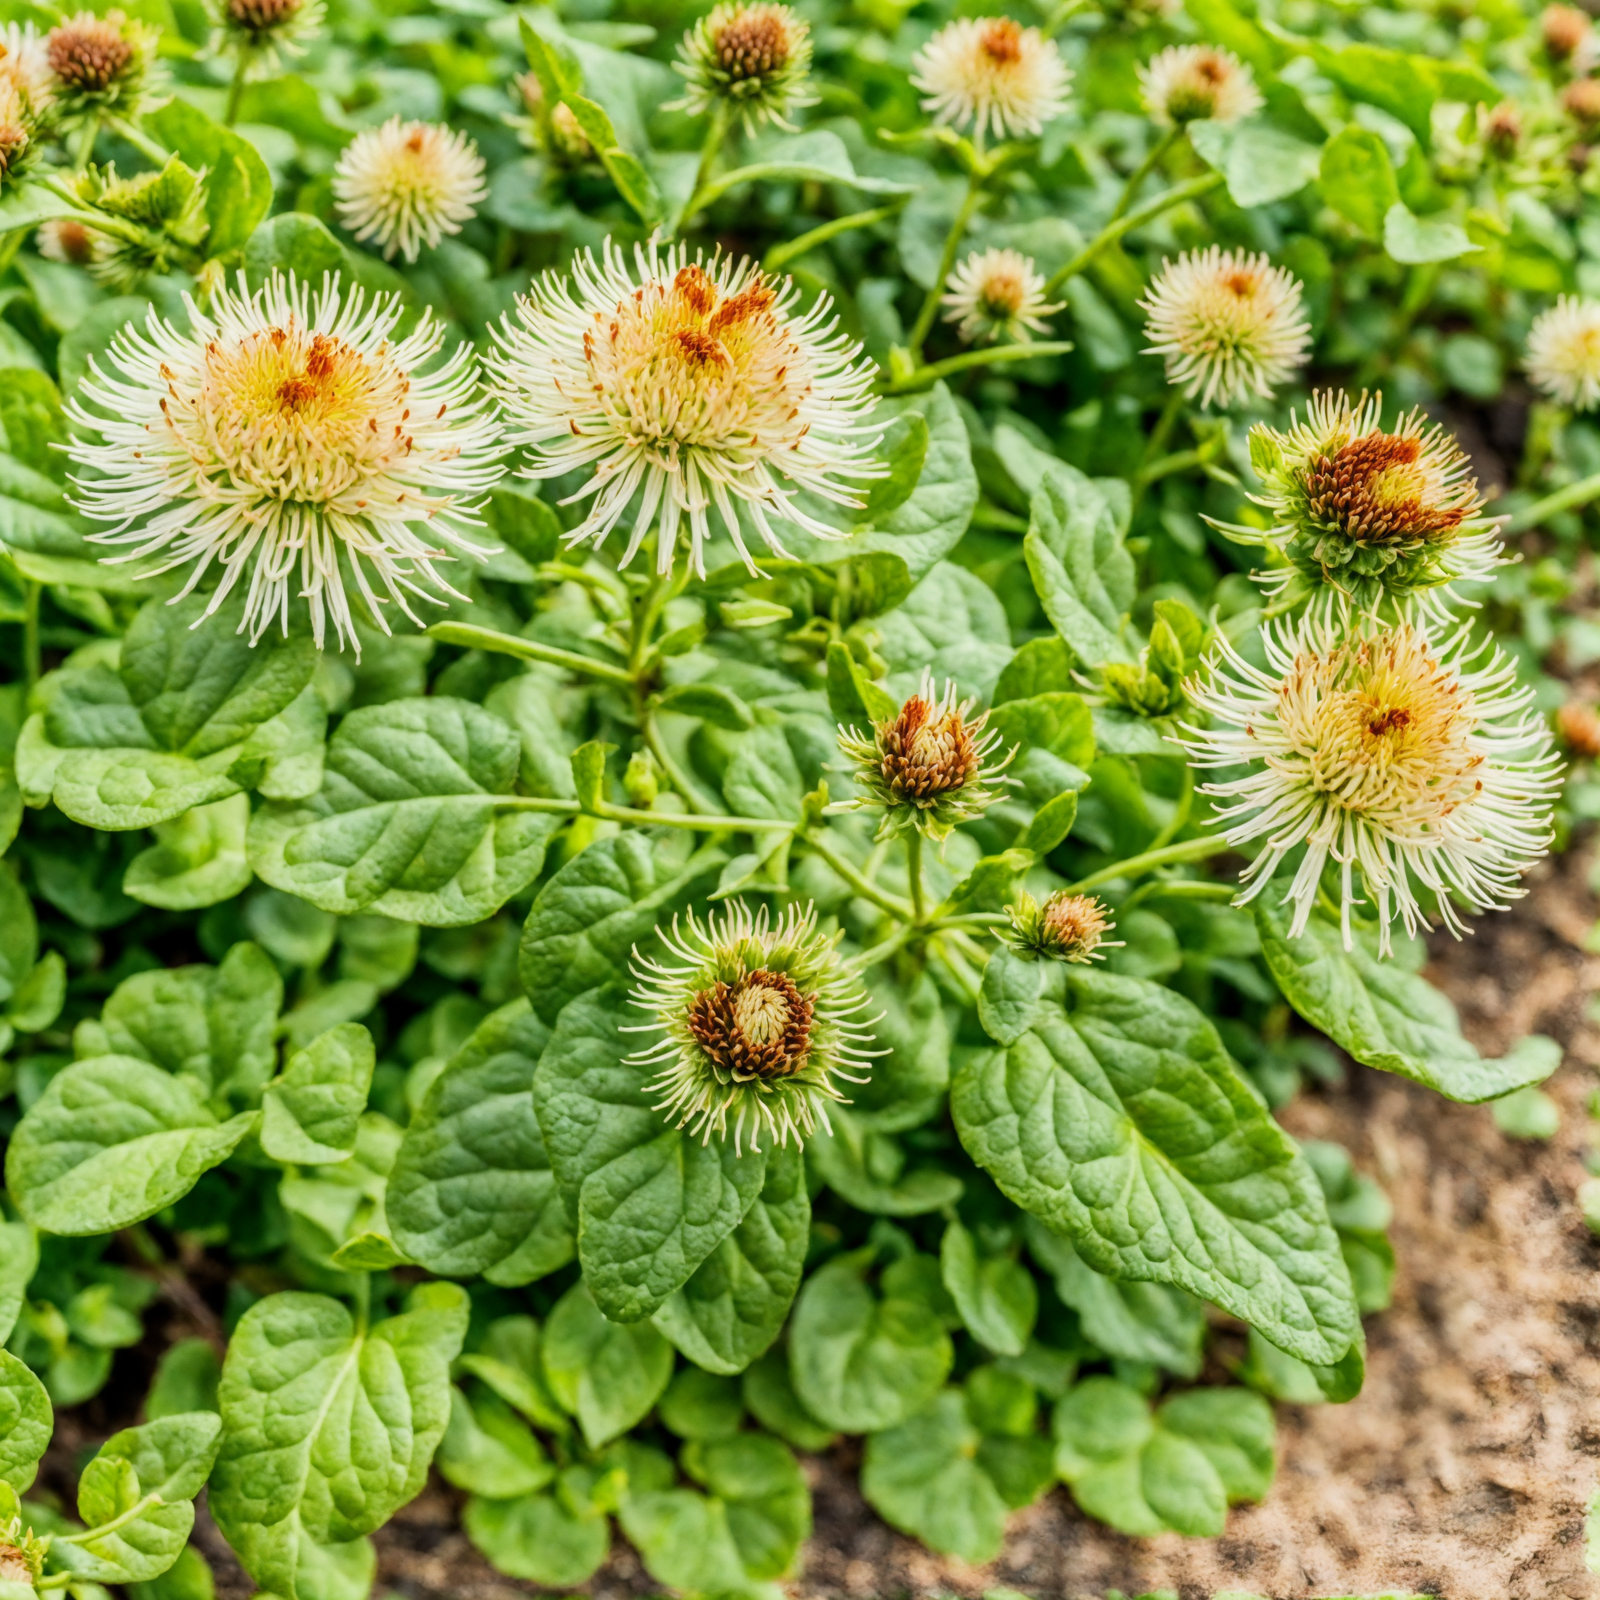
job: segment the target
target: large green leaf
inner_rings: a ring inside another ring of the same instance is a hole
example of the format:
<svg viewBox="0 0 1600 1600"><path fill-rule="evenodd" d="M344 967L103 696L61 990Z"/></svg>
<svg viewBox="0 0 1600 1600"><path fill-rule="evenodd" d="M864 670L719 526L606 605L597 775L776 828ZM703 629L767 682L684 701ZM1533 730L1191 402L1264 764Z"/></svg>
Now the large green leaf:
<svg viewBox="0 0 1600 1600"><path fill-rule="evenodd" d="M228 257L242 251L254 230L272 206L273 181L264 160L250 141L215 122L187 100L172 99L144 119L151 134L195 170L204 169L208 230L204 246L208 257Z"/></svg>
<svg viewBox="0 0 1600 1600"><path fill-rule="evenodd" d="M534 1074L534 1099L552 1165L571 1212L575 1212L583 1277L605 1315L627 1323L652 1314L738 1225L762 1188L768 1152L736 1152L731 1141L700 1142L672 1125L658 1108L659 1094L649 1088L654 1070L627 1062L638 1047L636 1035L623 1032L631 1013L626 991L617 987L575 999L564 1010Z"/></svg>
<svg viewBox="0 0 1600 1600"><path fill-rule="evenodd" d="M248 1310L231 1339L220 1388L223 1440L211 1486L210 1507L232 1546L255 1581L288 1600L299 1600L298 1573L302 1536L320 1544L349 1542L376 1529L418 1492L449 1419L449 1370L466 1334L468 1299L458 1286L433 1282L414 1290L407 1311L365 1329L340 1303L324 1296L293 1292L271 1295Z"/></svg>
<svg viewBox="0 0 1600 1600"><path fill-rule="evenodd" d="M1345 951L1338 922L1315 911L1302 935L1291 939L1286 910L1262 895L1253 903L1264 957L1274 979L1294 1009L1361 1063L1415 1080L1458 1102L1481 1103L1545 1079L1559 1062L1559 1055L1537 1050L1484 1060L1461 1032L1454 1004L1402 960L1379 958L1374 931L1357 924L1351 950Z"/></svg>
<svg viewBox="0 0 1600 1600"><path fill-rule="evenodd" d="M552 1392L569 1414L575 1416L590 1447L595 1449L624 1433L641 1421L664 1391L673 1371L672 1347L648 1321L623 1324L607 1320L583 1282L572 1287L553 1310L541 1345L544 1373Z"/></svg>
<svg viewBox="0 0 1600 1600"><path fill-rule="evenodd" d="M387 1219L398 1247L434 1272L464 1277L480 1274L497 1284L518 1286L556 1270L572 1258L576 1246L538 1123L531 1093L534 1071L550 1031L520 999L492 1014L476 1029L439 1074L407 1128L386 1191Z"/></svg>
<svg viewBox="0 0 1600 1600"><path fill-rule="evenodd" d="M363 708L348 714L329 743L321 790L302 804L270 804L255 813L247 839L251 866L264 881L341 915L369 911L430 926L456 926L482 921L530 883L542 866L546 842L560 819L552 814L518 810L512 802L522 749L514 730L499 718L464 700L438 695Z"/></svg>
<svg viewBox="0 0 1600 1600"><path fill-rule="evenodd" d="M758 1580L780 1578L788 1572L801 1545L811 1532L810 1494L804 1476L789 1449L779 1441L763 1434L744 1432L726 1438L691 1441L681 1456L684 1470L720 1501L747 1577Z"/></svg>
<svg viewBox="0 0 1600 1600"><path fill-rule="evenodd" d="M26 1220L49 1232L77 1236L108 1233L148 1218L188 1193L202 1173L226 1159L256 1124L257 1113L244 1112L219 1125L194 1083L132 1057L108 1055L74 1063L58 1073L19 1124L6 1151L6 1186Z"/></svg>
<svg viewBox="0 0 1600 1600"><path fill-rule="evenodd" d="M1225 1052L1212 1024L1189 1001L1157 984L1059 964L1025 963L1002 952L990 960L979 1015L998 1048L972 1057L952 1088L952 1111L962 1142L1011 1199L1069 1238L1090 1266L1112 1277L1172 1284L1218 1304L1257 1327L1278 1346L1316 1364L1337 1364L1360 1338L1350 1281L1316 1176Z"/></svg>
<svg viewBox="0 0 1600 1600"><path fill-rule="evenodd" d="M1030 527L1025 540L1026 560L1041 602L1053 626L1084 664L1091 667L1134 658L1124 631L1124 618L1134 599L1135 569L1113 506L1096 483L1066 463L1053 463L1032 498Z"/></svg>
<svg viewBox="0 0 1600 1600"><path fill-rule="evenodd" d="M265 1154L284 1164L319 1165L346 1161L355 1151L359 1116L366 1109L376 1058L371 1034L357 1023L341 1023L316 1038L308 1047L291 1057L282 1075L264 1092L260 1141Z"/></svg>
<svg viewBox="0 0 1600 1600"><path fill-rule="evenodd" d="M35 1480L38 1462L51 1442L53 1412L47 1391L29 1367L8 1351L0 1349L0 1481L21 1495Z"/></svg>

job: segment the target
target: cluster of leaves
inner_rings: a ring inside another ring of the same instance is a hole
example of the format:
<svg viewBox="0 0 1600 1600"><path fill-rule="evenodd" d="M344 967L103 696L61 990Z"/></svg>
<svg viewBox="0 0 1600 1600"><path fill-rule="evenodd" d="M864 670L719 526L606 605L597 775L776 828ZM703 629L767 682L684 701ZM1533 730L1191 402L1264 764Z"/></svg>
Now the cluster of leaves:
<svg viewBox="0 0 1600 1600"><path fill-rule="evenodd" d="M373 1535L438 1467L479 1550L505 1573L559 1588L590 1577L620 1529L661 1585L702 1594L772 1594L811 1529L800 1453L863 1434L862 1491L881 1516L942 1552L992 1558L1009 1513L1063 1483L1084 1512L1130 1534L1214 1534L1274 1477L1273 1401L1347 1400L1362 1382L1362 1317L1388 1303L1387 1201L1338 1146L1296 1144L1271 1112L1348 1056L1471 1103L1509 1096L1552 1069L1544 1042L1483 1061L1407 946L1386 962L1364 923L1348 952L1331 917L1293 938L1273 895L1239 910L1172 732L1209 629L1248 644L1261 613L1244 550L1202 520L1249 521L1246 419L1185 410L1138 351L1138 296L1164 253L1215 241L1269 251L1305 283L1321 368L1411 402L1494 399L1535 309L1600 279L1600 222L1531 19L1519 6L1322 8L1067 6L1045 18L1078 71L1073 108L973 188L951 141L929 138L907 66L948 7L870 0L814 8L818 107L804 131L737 134L709 166L667 61L691 14L638 0L513 11L499 0L341 0L293 73L230 88L195 0L139 0L160 35L172 98L98 134L102 161L161 176L126 283L43 257L27 242L38 221L107 210L108 191L35 185L0 201L0 652L0 1019L7 1210L0 1236L0 1515L40 1592L200 1600L211 1578L187 1539L198 1489L257 1584L285 1600L362 1600L374 1581ZM832 298L883 374L883 473L841 542L802 536L756 580L719 545L707 580L660 585L561 549L576 515L509 479L484 508L500 549L428 633L361 630L361 655L319 654L303 631L244 642L237 600L197 628L207 598L102 562L67 494L64 408L115 331L232 271L339 272L439 312L456 340L480 341L536 270L659 228L726 243ZM628 967L680 915L734 897L811 903L863 969L882 1055L806 1150L699 1143L663 1120L634 1053ZM890 715L928 672L980 701L1015 758L1008 796L927 856L826 805L849 789L834 729ZM329 173L352 133L396 114L457 123L488 159L488 197L476 219L399 275L333 226ZM967 243L1021 247L1062 287L1073 338L982 363L935 330L926 363L907 338L959 216ZM1229 48L1254 69L1264 109L1165 144L1138 101L1137 62L1192 36ZM1557 644L1572 664L1600 656L1593 625L1560 610L1585 525L1575 498L1546 523L1555 554L1497 578L1485 611L1532 673ZM993 940L1007 902L1072 886L1104 894L1123 943L1094 968L1024 960ZM118 1417L146 1421L114 1433L80 1473L74 1519L53 1479L28 1496L58 1408L96 1397ZM1600 433L1536 408L1510 508L1600 468ZM1532 156L1513 172L1487 156L1479 113L1510 95L1525 103ZM584 142L553 137L554 106L571 110Z"/></svg>

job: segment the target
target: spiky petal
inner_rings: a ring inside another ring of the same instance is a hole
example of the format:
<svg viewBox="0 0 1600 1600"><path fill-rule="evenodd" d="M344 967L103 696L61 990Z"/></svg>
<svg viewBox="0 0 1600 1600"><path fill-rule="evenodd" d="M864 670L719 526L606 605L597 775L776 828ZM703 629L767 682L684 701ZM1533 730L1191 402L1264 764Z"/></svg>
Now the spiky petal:
<svg viewBox="0 0 1600 1600"><path fill-rule="evenodd" d="M912 85L924 94L923 109L932 113L937 122L960 129L971 126L979 137L991 130L997 138L1041 133L1044 124L1065 111L1072 74L1053 40L1006 17L959 18L938 31L913 58Z"/></svg>
<svg viewBox="0 0 1600 1600"><path fill-rule="evenodd" d="M748 133L767 121L792 132L791 113L817 101L807 82L812 53L809 25L787 5L766 1L724 0L684 35L674 68L687 82L684 96L670 105L698 116L720 102L739 117Z"/></svg>
<svg viewBox="0 0 1600 1600"><path fill-rule="evenodd" d="M1565 406L1587 411L1600 404L1600 302L1586 297L1561 295L1554 306L1537 315L1528 334L1525 369L1533 386Z"/></svg>
<svg viewBox="0 0 1600 1600"><path fill-rule="evenodd" d="M1060 303L1048 303L1044 292L1046 279L1037 271L1034 260L1013 249L992 248L970 254L950 272L942 298L946 321L954 323L963 342L1027 342L1030 333L1048 331L1047 317L1063 309Z"/></svg>
<svg viewBox="0 0 1600 1600"><path fill-rule="evenodd" d="M380 127L359 133L342 154L331 182L339 220L360 242L373 241L387 260L398 252L407 262L415 262L423 247L434 248L445 235L458 233L488 193L483 181L485 163L466 134L421 121L403 122L398 114Z"/></svg>

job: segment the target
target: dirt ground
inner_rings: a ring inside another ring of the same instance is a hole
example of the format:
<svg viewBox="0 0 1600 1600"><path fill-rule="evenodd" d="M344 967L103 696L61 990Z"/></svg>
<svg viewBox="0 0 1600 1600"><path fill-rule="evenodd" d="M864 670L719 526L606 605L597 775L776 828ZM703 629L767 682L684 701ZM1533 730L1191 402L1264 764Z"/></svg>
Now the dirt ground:
<svg viewBox="0 0 1600 1600"><path fill-rule="evenodd" d="M1600 1600L1600 1583L1584 1567L1584 1510L1600 1465L1600 1245L1585 1228L1576 1200L1586 1148L1600 1139L1587 1107L1600 1081L1600 1028L1587 1014L1600 988L1600 957L1582 949L1600 908L1586 886L1588 859L1575 854L1544 865L1513 912L1483 918L1473 939L1436 945L1432 975L1459 1004L1467 1030L1485 1053L1498 1053L1530 1031L1553 1035L1567 1048L1564 1064L1548 1086L1563 1110L1561 1132L1547 1145L1518 1143L1499 1132L1488 1109L1456 1106L1404 1081L1356 1068L1343 1089L1308 1092L1283 1115L1296 1135L1339 1140L1392 1196L1398 1271L1394 1306L1369 1322L1368 1377L1362 1394L1346 1407L1280 1408L1280 1469L1265 1503L1232 1511L1226 1534L1216 1540L1126 1540L1081 1517L1061 1488L1015 1519L1002 1559L982 1570L934 1557L882 1525L853 1485L854 1445L806 1463L815 1491L816 1531L789 1592L795 1600L898 1600L902 1597L975 1597L1001 1585L1046 1600L1170 1588L1189 1600L1232 1589L1288 1600L1396 1591L1470 1600ZM459 1532L456 1497L435 1483L379 1535L379 1594L414 1600L507 1600L539 1591L493 1572ZM587 1591L599 1600L655 1594L634 1553L621 1545ZM203 1512L197 1535L217 1568L218 1600L240 1600L252 1590Z"/></svg>

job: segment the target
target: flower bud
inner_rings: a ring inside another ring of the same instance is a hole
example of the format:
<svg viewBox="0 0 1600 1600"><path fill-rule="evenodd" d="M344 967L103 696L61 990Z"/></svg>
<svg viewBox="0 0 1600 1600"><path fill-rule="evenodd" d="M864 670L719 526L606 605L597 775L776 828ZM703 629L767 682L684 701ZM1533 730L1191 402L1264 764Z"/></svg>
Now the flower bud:
<svg viewBox="0 0 1600 1600"><path fill-rule="evenodd" d="M1121 948L1123 941L1108 940L1104 935L1115 930L1103 904L1095 897L1063 889L1049 896L1042 906L1028 892L1022 892L1016 905L1007 908L1013 927L1002 936L1014 952L1027 958L1045 958L1080 964L1102 958L1107 948Z"/></svg>

